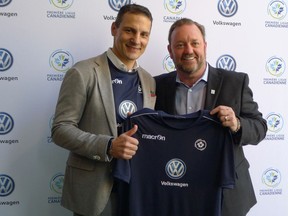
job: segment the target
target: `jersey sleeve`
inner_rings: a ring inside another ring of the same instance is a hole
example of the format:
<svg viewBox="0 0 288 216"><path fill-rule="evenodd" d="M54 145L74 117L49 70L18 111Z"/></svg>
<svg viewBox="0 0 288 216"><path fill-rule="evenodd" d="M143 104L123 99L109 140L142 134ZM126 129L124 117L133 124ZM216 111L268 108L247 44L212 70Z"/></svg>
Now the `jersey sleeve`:
<svg viewBox="0 0 288 216"><path fill-rule="evenodd" d="M119 159L118 158L115 162L115 167L113 171L113 177L125 182L128 183L130 182L131 174L130 165L129 160Z"/></svg>
<svg viewBox="0 0 288 216"><path fill-rule="evenodd" d="M130 164L129 160L119 159L113 159L116 160L115 165L113 171L113 177L125 182L128 183L130 182L131 175ZM122 127L123 131L121 132L129 131L127 130L131 129L131 122L129 116L124 122Z"/></svg>

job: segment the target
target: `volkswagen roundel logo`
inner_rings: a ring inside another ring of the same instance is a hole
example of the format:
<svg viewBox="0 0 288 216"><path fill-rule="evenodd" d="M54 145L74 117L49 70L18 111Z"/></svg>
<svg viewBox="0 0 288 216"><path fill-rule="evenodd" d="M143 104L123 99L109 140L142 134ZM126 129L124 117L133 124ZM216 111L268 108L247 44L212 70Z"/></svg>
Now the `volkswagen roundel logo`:
<svg viewBox="0 0 288 216"><path fill-rule="evenodd" d="M109 0L109 4L112 9L116 11L119 11L122 6L126 5L131 4L131 0Z"/></svg>
<svg viewBox="0 0 288 216"><path fill-rule="evenodd" d="M0 48L0 73L1 71L5 71L7 70L12 66L13 62L13 57L11 53L6 49L2 48Z"/></svg>
<svg viewBox="0 0 288 216"><path fill-rule="evenodd" d="M218 3L218 10L221 15L225 17L231 17L235 15L238 9L238 4L236 0L220 0Z"/></svg>
<svg viewBox="0 0 288 216"><path fill-rule="evenodd" d="M219 68L220 68L231 71L235 71L236 69L236 62L234 58L230 55L223 55L219 57L216 63L216 67Z"/></svg>
<svg viewBox="0 0 288 216"><path fill-rule="evenodd" d="M4 7L11 3L13 1L11 0L0 0L0 7Z"/></svg>
<svg viewBox="0 0 288 216"><path fill-rule="evenodd" d="M8 133L12 130L14 126L14 122L12 117L8 114L4 112L0 112L0 135L4 135Z"/></svg>
<svg viewBox="0 0 288 216"><path fill-rule="evenodd" d="M8 196L9 195L14 191L15 185L14 181L13 180L10 176L4 174L0 174L0 197Z"/></svg>
<svg viewBox="0 0 288 216"><path fill-rule="evenodd" d="M170 178L175 179L179 179L185 175L186 171L186 166L184 162L180 159L176 158L172 159L166 164L166 165L165 169L166 173Z"/></svg>
<svg viewBox="0 0 288 216"><path fill-rule="evenodd" d="M127 118L128 113L132 113L131 114L135 112L136 110L137 112L137 108L135 103L129 100L126 100L122 102L121 103L119 106L119 113L122 118L125 119Z"/></svg>

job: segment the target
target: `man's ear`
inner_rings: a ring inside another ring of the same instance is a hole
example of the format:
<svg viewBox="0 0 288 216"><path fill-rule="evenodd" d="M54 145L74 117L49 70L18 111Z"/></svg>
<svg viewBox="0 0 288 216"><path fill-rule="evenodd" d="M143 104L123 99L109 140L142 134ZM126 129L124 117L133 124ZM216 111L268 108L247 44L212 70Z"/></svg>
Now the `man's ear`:
<svg viewBox="0 0 288 216"><path fill-rule="evenodd" d="M111 26L111 35L114 36L115 36L117 32L117 28L115 22L113 22Z"/></svg>
<svg viewBox="0 0 288 216"><path fill-rule="evenodd" d="M171 57L173 60L172 54L171 45L169 43L167 46L167 49L170 55L170 59Z"/></svg>

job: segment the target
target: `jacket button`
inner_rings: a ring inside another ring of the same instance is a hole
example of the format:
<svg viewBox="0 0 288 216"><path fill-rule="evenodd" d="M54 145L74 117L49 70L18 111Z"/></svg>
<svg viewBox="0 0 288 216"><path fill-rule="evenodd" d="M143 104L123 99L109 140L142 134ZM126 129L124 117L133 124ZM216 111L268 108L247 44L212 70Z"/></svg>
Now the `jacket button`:
<svg viewBox="0 0 288 216"><path fill-rule="evenodd" d="M96 160L100 160L102 158L98 155L96 155L92 157L94 158L92 159Z"/></svg>

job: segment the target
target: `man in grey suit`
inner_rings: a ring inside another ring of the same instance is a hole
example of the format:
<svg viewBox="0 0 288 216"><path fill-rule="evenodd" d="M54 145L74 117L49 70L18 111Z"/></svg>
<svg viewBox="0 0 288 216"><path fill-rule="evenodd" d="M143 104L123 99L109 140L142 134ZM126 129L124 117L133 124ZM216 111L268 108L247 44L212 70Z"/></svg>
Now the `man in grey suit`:
<svg viewBox="0 0 288 216"><path fill-rule="evenodd" d="M210 114L217 115L223 126L230 128L234 141L234 156L236 173L235 174L236 184L235 189L231 190L227 189L223 191L223 199L222 216L242 216L246 215L250 208L257 203L249 172L249 164L243 152L243 146L249 144L255 145L265 138L267 128L266 121L262 118L262 114L258 110L258 105L253 99L253 94L248 85L249 81L248 75L244 73L239 73L211 67L206 61L206 50L207 44L205 38L205 31L204 26L189 19L184 18L175 22L170 29L168 39L169 42L168 49L170 56L173 60L177 71L160 75L156 77L156 91L157 99L155 109L164 111L171 114L186 114L202 109L211 110Z"/></svg>
<svg viewBox="0 0 288 216"><path fill-rule="evenodd" d="M93 216L105 216L116 215L117 205L117 187L115 187L112 172L114 162L113 158L131 159L137 150L138 141L131 136L137 131L137 126L122 134L118 133L121 129L121 125L129 113L145 107L154 108L156 99L155 94L155 81L151 75L138 65L137 60L143 53L148 43L153 20L150 11L145 7L133 3L122 7L111 27L111 33L114 38L113 47L106 52L96 57L81 61L75 64L66 74L61 87L55 113L52 131L52 138L56 144L70 151L67 163L61 204L66 208L73 211L74 215Z"/></svg>

